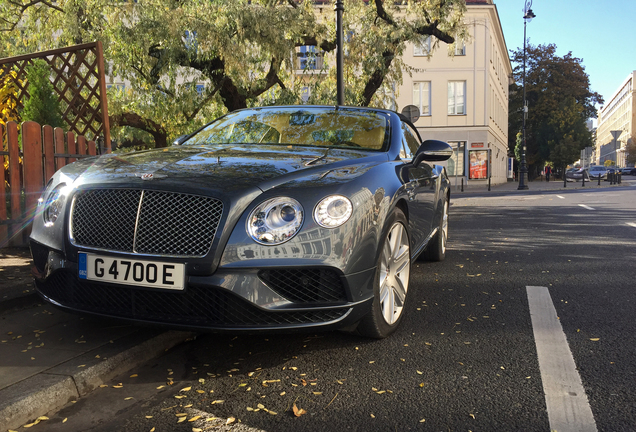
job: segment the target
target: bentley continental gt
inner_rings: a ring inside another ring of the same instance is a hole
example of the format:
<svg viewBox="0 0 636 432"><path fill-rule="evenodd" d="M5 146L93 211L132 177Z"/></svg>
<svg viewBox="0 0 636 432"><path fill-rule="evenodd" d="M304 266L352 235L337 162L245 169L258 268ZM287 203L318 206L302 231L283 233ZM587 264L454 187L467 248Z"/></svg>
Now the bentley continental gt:
<svg viewBox="0 0 636 432"><path fill-rule="evenodd" d="M446 170L438 163L451 157L451 147L442 141L422 140L413 124L402 115L388 110L335 106L277 106L233 111L165 148L87 158L59 169L47 184L34 220L30 240L37 290L44 299L66 310L174 327L216 331L275 331L341 329L376 338L386 337L397 329L408 305L411 263L422 255L431 261L445 259L450 193Z"/></svg>

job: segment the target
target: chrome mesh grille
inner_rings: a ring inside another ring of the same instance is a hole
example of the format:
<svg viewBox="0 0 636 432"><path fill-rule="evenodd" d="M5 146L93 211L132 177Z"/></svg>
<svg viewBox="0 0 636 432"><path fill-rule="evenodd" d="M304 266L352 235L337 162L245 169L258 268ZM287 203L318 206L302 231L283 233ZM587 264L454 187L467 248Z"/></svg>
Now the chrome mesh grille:
<svg viewBox="0 0 636 432"><path fill-rule="evenodd" d="M100 189L83 191L77 194L74 200L72 219L72 234L75 245L94 248L148 254L179 256L203 256L207 254L211 246L222 215L223 206L221 201L213 198L187 194L155 191L145 191L125 189Z"/></svg>

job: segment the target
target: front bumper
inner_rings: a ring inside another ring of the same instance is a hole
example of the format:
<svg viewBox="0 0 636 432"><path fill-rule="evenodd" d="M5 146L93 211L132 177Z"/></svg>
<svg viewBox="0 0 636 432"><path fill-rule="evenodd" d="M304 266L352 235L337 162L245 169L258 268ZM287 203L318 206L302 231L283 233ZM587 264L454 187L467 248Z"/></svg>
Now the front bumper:
<svg viewBox="0 0 636 432"><path fill-rule="evenodd" d="M374 269L352 275L344 275L334 268L328 267L315 268L279 267L252 269L224 269L220 267L212 276L189 276L184 291L163 290L89 281L79 278L77 263L69 260L59 252L32 241L31 246L37 290L44 299L67 310L179 328L221 331L255 331L336 329L350 326L358 321L370 310L373 292Z"/></svg>

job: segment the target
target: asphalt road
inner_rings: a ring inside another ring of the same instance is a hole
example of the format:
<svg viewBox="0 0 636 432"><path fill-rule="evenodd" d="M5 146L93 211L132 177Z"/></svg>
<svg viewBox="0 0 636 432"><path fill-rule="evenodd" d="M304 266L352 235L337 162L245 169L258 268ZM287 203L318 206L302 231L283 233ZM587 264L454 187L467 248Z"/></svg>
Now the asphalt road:
<svg viewBox="0 0 636 432"><path fill-rule="evenodd" d="M540 365L526 287L546 287L567 340L566 349L574 359L593 417L593 427L600 431L636 431L635 305L636 253L636 187L587 191L466 194L452 199L449 249L444 263L417 262L413 264L407 314L398 332L384 340L369 340L337 332L287 335L201 335L62 410L36 427L45 431L192 431L203 430L330 431L549 431L551 426L544 387L551 380L544 362Z"/></svg>

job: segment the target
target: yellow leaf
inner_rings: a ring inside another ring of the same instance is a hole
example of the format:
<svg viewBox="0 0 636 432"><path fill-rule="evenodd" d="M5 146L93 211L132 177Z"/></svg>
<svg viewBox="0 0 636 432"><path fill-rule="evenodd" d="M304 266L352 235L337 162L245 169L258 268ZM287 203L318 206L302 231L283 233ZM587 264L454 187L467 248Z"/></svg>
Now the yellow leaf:
<svg viewBox="0 0 636 432"><path fill-rule="evenodd" d="M193 417L188 420L188 422L193 422L201 418L201 416L199 415L194 417Z"/></svg>
<svg viewBox="0 0 636 432"><path fill-rule="evenodd" d="M314 395L322 395L322 392L313 392Z"/></svg>
<svg viewBox="0 0 636 432"><path fill-rule="evenodd" d="M469 414L474 420L475 418L474 414L470 413L472 414Z"/></svg>
<svg viewBox="0 0 636 432"><path fill-rule="evenodd" d="M375 418L375 415L372 413L370 414L371 418Z"/></svg>
<svg viewBox="0 0 636 432"><path fill-rule="evenodd" d="M271 415L277 415L277 413L273 411L269 410L270 411L266 411Z"/></svg>
<svg viewBox="0 0 636 432"><path fill-rule="evenodd" d="M123 387L123 385L116 385L111 387L116 388L118 389Z"/></svg>
<svg viewBox="0 0 636 432"><path fill-rule="evenodd" d="M180 399L185 398L188 396L182 395L176 395L175 398Z"/></svg>
<svg viewBox="0 0 636 432"><path fill-rule="evenodd" d="M192 432L202 432L203 430L204 429L198 428L192 428Z"/></svg>
<svg viewBox="0 0 636 432"><path fill-rule="evenodd" d="M178 413L174 415L178 417L183 417L187 416L187 413Z"/></svg>
<svg viewBox="0 0 636 432"><path fill-rule="evenodd" d="M422 423L425 422L425 419L422 419L418 422Z"/></svg>
<svg viewBox="0 0 636 432"><path fill-rule="evenodd" d="M181 389L180 392L187 392L191 390L191 387L188 387Z"/></svg>
<svg viewBox="0 0 636 432"><path fill-rule="evenodd" d="M417 371L416 370L417 374L421 375L424 373L418 370Z"/></svg>
<svg viewBox="0 0 636 432"><path fill-rule="evenodd" d="M132 378L138 377L138 374L133 374L129 377Z"/></svg>
<svg viewBox="0 0 636 432"><path fill-rule="evenodd" d="M236 419L233 417L231 417L226 420L226 425L230 424L235 422Z"/></svg>
<svg viewBox="0 0 636 432"><path fill-rule="evenodd" d="M301 408L298 408L296 404L294 403L292 408L293 410L294 415L297 417L299 417L307 413L307 411Z"/></svg>
<svg viewBox="0 0 636 432"><path fill-rule="evenodd" d="M45 416L41 416L36 419L42 421L46 420L49 420L49 418Z"/></svg>
<svg viewBox="0 0 636 432"><path fill-rule="evenodd" d="M159 386L155 389L161 389L165 387L165 385L160 385L162 386Z"/></svg>
<svg viewBox="0 0 636 432"><path fill-rule="evenodd" d="M132 397L128 397L123 400L130 400L134 398Z"/></svg>
<svg viewBox="0 0 636 432"><path fill-rule="evenodd" d="M220 404L224 403L224 400L216 400L212 402L211 401L211 405L218 404Z"/></svg>
<svg viewBox="0 0 636 432"><path fill-rule="evenodd" d="M200 394L204 394L206 392L203 390L196 390L196 392Z"/></svg>
<svg viewBox="0 0 636 432"><path fill-rule="evenodd" d="M186 420L188 419L185 417L181 417L179 418L177 423L181 423L185 421Z"/></svg>
<svg viewBox="0 0 636 432"><path fill-rule="evenodd" d="M601 339L599 338L590 338L591 341L598 341Z"/></svg>
<svg viewBox="0 0 636 432"><path fill-rule="evenodd" d="M152 416L145 416L146 419L150 419L154 417Z"/></svg>
<svg viewBox="0 0 636 432"><path fill-rule="evenodd" d="M150 432L154 432L155 431L155 427L153 427L150 431Z"/></svg>
<svg viewBox="0 0 636 432"><path fill-rule="evenodd" d="M69 418L64 418L62 422L62 423L66 423L68 419Z"/></svg>
<svg viewBox="0 0 636 432"><path fill-rule="evenodd" d="M283 396L287 393L284 391L280 393L280 396Z"/></svg>

